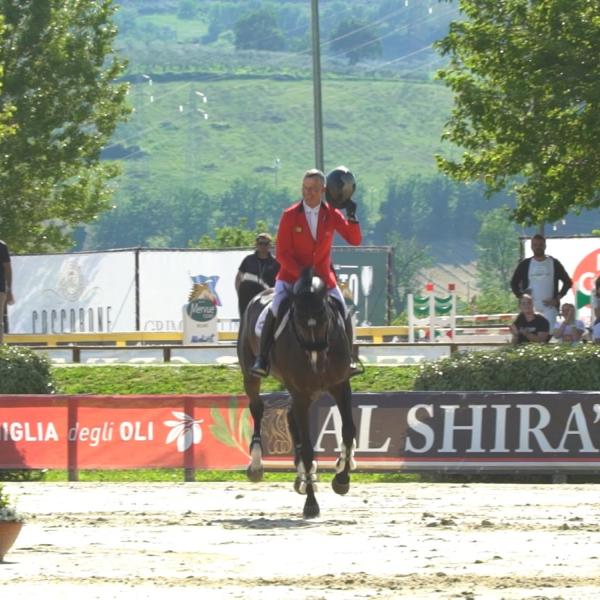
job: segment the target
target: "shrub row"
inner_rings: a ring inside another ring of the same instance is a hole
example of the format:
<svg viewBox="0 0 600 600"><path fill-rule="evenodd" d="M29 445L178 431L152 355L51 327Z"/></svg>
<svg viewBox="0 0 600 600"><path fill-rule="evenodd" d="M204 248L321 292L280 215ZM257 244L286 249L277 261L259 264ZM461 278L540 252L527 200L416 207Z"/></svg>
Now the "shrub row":
<svg viewBox="0 0 600 600"><path fill-rule="evenodd" d="M600 345L588 344L569 345L565 344L525 344L516 346L505 347L492 351L478 351L466 353L458 353L450 357L422 365L415 381L414 390L459 391L521 391L600 390Z"/></svg>
<svg viewBox="0 0 600 600"><path fill-rule="evenodd" d="M28 348L0 345L0 394L42 394L53 393L54 389L52 383L50 364L49 360L44 356L36 353Z"/></svg>

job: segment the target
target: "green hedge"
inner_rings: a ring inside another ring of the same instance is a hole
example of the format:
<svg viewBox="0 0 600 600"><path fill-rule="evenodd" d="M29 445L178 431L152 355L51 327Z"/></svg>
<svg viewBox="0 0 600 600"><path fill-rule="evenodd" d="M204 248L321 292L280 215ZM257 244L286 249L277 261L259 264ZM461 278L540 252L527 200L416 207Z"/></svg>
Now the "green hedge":
<svg viewBox="0 0 600 600"><path fill-rule="evenodd" d="M54 392L49 361L45 356L37 354L28 348L0 345L0 394L45 394Z"/></svg>
<svg viewBox="0 0 600 600"><path fill-rule="evenodd" d="M600 390L600 345L582 343L577 345L561 344L526 344L507 347L492 351L477 351L466 353L458 353L450 357L423 364L415 381L414 390L461 391L525 391Z"/></svg>

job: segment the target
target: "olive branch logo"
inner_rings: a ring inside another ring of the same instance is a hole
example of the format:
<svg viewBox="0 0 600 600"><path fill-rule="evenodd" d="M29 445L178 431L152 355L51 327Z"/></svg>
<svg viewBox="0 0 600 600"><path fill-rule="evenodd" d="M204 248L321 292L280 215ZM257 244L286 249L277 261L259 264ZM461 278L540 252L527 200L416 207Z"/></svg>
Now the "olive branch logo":
<svg viewBox="0 0 600 600"><path fill-rule="evenodd" d="M165 425L171 428L166 439L166 444L173 443L176 439L176 447L179 452L185 452L193 444L198 445L202 439L202 430L200 426L204 419L195 420L190 416L184 412L176 411L172 411L172 415L178 420L170 420L164 421Z"/></svg>
<svg viewBox="0 0 600 600"><path fill-rule="evenodd" d="M249 409L240 407L237 399L234 397L229 400L229 406L225 409L211 408L211 415L214 423L208 427L214 437L220 442L225 445L237 449L249 458L249 445L252 435L252 428Z"/></svg>

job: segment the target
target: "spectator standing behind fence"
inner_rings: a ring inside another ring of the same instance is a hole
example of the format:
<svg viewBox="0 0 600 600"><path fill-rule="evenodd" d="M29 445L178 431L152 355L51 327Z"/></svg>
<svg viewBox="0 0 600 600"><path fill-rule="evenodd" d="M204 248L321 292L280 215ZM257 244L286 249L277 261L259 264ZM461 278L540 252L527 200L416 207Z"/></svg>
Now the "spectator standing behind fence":
<svg viewBox="0 0 600 600"><path fill-rule="evenodd" d="M572 281L560 261L545 254L546 240L541 234L535 234L530 242L533 256L521 261L515 270L511 282L512 292L519 298L524 294L530 295L533 299L535 312L542 314L553 325L557 320L560 301L566 294L572 286Z"/></svg>
<svg viewBox="0 0 600 600"><path fill-rule="evenodd" d="M511 326L511 330L513 335L512 342L516 344L532 342L537 343L544 343L548 341L550 337L550 324L544 316L535 312L533 300L531 296L527 294L523 294L519 300L519 314Z"/></svg>
<svg viewBox="0 0 600 600"><path fill-rule="evenodd" d="M592 317L591 321L593 325L600 323L600 277L597 277L595 281L595 286L591 293L591 299Z"/></svg>
<svg viewBox="0 0 600 600"><path fill-rule="evenodd" d="M553 335L558 341L570 343L579 342L585 332L585 327L583 321L575 318L576 316L575 306L570 303L563 303L561 310L562 320L556 323L554 328Z"/></svg>
<svg viewBox="0 0 600 600"><path fill-rule="evenodd" d="M256 236L256 243L255 252L246 256L241 263L236 277L235 286L237 291L242 280L251 280L259 283L263 283L268 287L274 287L276 277L280 266L278 262L271 254L271 247L272 237L267 233L261 233Z"/></svg>
<svg viewBox="0 0 600 600"><path fill-rule="evenodd" d="M5 305L14 303L14 298L12 292L12 270L9 250L7 245L4 241L0 240L0 326L0 343L3 343Z"/></svg>

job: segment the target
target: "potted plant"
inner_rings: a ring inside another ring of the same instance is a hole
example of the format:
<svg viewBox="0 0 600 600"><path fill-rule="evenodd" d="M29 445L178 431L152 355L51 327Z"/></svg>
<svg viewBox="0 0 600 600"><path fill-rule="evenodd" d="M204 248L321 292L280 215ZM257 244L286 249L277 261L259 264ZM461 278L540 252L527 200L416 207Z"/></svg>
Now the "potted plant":
<svg viewBox="0 0 600 600"><path fill-rule="evenodd" d="M23 516L19 514L13 506L9 497L4 491L2 483L0 483L0 562L4 561L4 557L17 538L23 525L24 520Z"/></svg>

